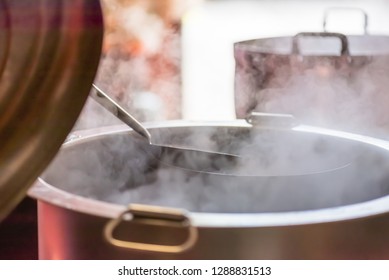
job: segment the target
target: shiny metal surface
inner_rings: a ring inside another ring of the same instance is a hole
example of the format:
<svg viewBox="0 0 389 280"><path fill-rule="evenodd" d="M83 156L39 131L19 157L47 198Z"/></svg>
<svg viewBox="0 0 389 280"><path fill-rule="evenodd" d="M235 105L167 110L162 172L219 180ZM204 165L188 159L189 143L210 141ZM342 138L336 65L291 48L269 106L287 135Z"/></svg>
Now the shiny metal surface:
<svg viewBox="0 0 389 280"><path fill-rule="evenodd" d="M147 129L137 120L128 112L108 95L93 83L92 87L94 88L90 96L98 103L106 109L106 110L126 124L132 129L140 136L144 138L151 146L152 142L151 135Z"/></svg>
<svg viewBox="0 0 389 280"><path fill-rule="evenodd" d="M309 210L248 213L224 213L190 212L186 215L198 232L198 239L191 249L180 253L150 253L120 248L111 245L105 241L102 232L109 221L118 217L128 209L124 206L87 198L67 192L40 179L28 194L38 199L39 215L40 258L45 259L207 259L379 259L389 259L389 249L387 238L389 231L389 196L384 193L378 197L355 203ZM153 244L174 244L185 241L188 235L187 229L161 227L160 229L152 228L145 224L127 223L123 221L121 228L117 228L116 234L122 239L139 240ZM323 135L349 140L375 147L385 153L389 153L389 142L360 135L301 125L292 128L293 131ZM125 127L116 127L111 129L80 132L80 137L64 145L72 146L94 139L99 136L126 131ZM166 126L175 127L215 125L233 127L250 127L247 123L238 121L225 123L201 123L173 122L155 125L155 128ZM331 185L322 182L323 189ZM372 189L370 184L366 189Z"/></svg>
<svg viewBox="0 0 389 280"><path fill-rule="evenodd" d="M99 63L103 32L101 7L98 0L65 0L61 1L41 0L36 1L20 0L2 0L0 4L0 137L0 221L25 195L27 190L53 158L73 126L87 97Z"/></svg>
<svg viewBox="0 0 389 280"><path fill-rule="evenodd" d="M389 215L385 212L379 215L364 216L353 220L347 210L344 219L335 221L325 216L339 216L343 209L338 209L338 215L333 211L322 211L307 213L301 213L301 224L288 224L288 220L297 220L299 213L292 213L284 215L259 215L252 217L252 221L264 218L265 222L260 225L248 224L245 216L240 226L239 219L243 217L229 215L219 215L203 217L196 215L198 227L198 240L192 249L180 254L152 253L121 249L108 244L103 238L101 231L109 220L103 216L89 215L54 205L43 201L38 201L39 230L39 259L46 259L147 259L161 260L166 259L328 259L389 259L388 237L389 231ZM164 231L141 227L127 226L122 229L120 233L125 239L130 234L134 237L142 237L154 242L160 242L167 240L176 242L185 238L185 233L178 231ZM267 222L269 219L283 220L282 224L276 225ZM316 217L310 220L318 223L309 223L309 216ZM230 226L224 221L230 221L235 226Z"/></svg>

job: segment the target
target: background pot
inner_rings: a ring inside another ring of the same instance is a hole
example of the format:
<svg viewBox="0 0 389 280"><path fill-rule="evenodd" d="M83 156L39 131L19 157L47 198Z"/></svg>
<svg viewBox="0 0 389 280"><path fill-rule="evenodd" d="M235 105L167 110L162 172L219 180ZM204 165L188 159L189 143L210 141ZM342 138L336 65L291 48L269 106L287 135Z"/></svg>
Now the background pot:
<svg viewBox="0 0 389 280"><path fill-rule="evenodd" d="M305 123L378 135L383 131L387 132L389 125L389 118L385 104L388 104L388 84L386 74L389 69L389 36L365 35L346 36L338 33L320 32L304 32L291 37L265 38L235 43L234 50L236 64L235 81L235 95L236 113L238 118L244 117L252 110L276 113L288 113L292 114Z"/></svg>
<svg viewBox="0 0 389 280"><path fill-rule="evenodd" d="M386 175L389 147L387 142L367 137L303 126L297 126L290 133L313 135L336 141L345 141L351 145L356 144L366 160L357 162L360 170L340 169L344 176L337 176L337 172L310 175L303 180L285 176L241 177L237 178L212 174L201 175L183 170L169 168L160 184L154 185L156 178L162 179L144 155L135 153L143 143L122 128L85 132L81 137L66 144L61 153L29 193L38 199L40 258L81 259L132 259L194 259L301 258L387 258L386 239L389 229L387 214L388 179ZM178 136L189 128L194 129L196 135L215 127L223 140L235 131L252 130L251 126L240 122L211 124L182 122L178 123L157 124L149 128L155 133L171 137L177 141L188 138ZM335 145L341 150L349 145ZM364 183L350 183L351 178ZM126 149L122 150L119 144L125 144ZM122 188L129 188L130 192L124 192ZM372 162L378 165L372 169Z"/></svg>

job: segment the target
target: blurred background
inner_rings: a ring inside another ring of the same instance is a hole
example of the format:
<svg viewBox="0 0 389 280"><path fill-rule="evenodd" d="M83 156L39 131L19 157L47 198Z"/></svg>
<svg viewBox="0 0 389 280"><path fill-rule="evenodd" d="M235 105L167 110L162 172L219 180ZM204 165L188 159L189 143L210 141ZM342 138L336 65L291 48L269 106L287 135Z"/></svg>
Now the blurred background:
<svg viewBox="0 0 389 280"><path fill-rule="evenodd" d="M227 120L235 118L234 103L234 67L233 44L239 41L257 38L284 36L292 36L301 31L322 31L323 14L329 7L347 7L362 8L369 16L369 26L368 30L370 34L388 34L389 28L389 2L384 0L308 0L102 0L106 29L103 54L96 83L109 94L113 96L141 121L149 121L173 119L204 120ZM340 10L332 13L328 20L327 30L349 34L363 34L363 17L354 11ZM112 124L118 122L96 104L89 101L76 127L78 129Z"/></svg>

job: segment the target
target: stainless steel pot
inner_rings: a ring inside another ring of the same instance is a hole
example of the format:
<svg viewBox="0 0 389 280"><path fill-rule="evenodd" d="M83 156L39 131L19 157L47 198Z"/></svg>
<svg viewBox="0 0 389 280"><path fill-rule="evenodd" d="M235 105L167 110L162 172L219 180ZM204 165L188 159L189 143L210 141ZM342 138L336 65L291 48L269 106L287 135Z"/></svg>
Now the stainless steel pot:
<svg viewBox="0 0 389 280"><path fill-rule="evenodd" d="M324 154L338 154L349 163L340 168L337 161L330 161L336 168L315 173L307 172L294 177L281 172L250 176L225 176L218 174L204 174L163 166L157 166L139 150L146 144L125 127L120 127L82 132L66 144L53 163L30 191L30 195L38 199L39 231L39 250L41 259L259 259L346 259L389 258L389 249L387 239L389 232L389 179L386 171L389 166L389 144L385 141L353 134L300 125L288 129L276 127L256 127L242 121L210 123L167 122L147 126L154 133L158 133L163 141L179 143L190 141L194 143L210 139L221 147L235 149L235 144L229 145L229 141L243 135L271 136L277 146L282 141L302 152L304 147L329 148ZM282 158L288 162L286 169L294 164L300 165L301 170L308 170L313 161L304 162L305 154L299 162L287 157ZM312 157L320 161L320 157Z"/></svg>
<svg viewBox="0 0 389 280"><path fill-rule="evenodd" d="M389 36L367 35L369 34L349 36L337 33L325 32L303 32L291 37L265 38L235 43L234 52L236 64L235 81L235 92L236 114L238 118L243 118L250 112L254 110L263 112L282 113L290 113L306 123L354 131L365 134L370 133L378 134L389 129L389 116L385 105L389 102L388 93L389 84L386 73L389 69ZM326 15L322 25L326 26ZM367 15L365 25L365 32L367 27Z"/></svg>

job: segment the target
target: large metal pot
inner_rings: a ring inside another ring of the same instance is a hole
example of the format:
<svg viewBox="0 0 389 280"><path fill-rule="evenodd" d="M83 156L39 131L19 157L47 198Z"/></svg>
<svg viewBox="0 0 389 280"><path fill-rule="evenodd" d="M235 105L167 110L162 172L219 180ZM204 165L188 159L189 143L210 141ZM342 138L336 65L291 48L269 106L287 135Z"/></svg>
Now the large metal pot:
<svg viewBox="0 0 389 280"><path fill-rule="evenodd" d="M265 38L235 43L234 50L236 64L235 81L235 93L236 113L238 118L242 118L253 110L265 112L280 113L290 113L307 123L339 129L355 131L365 134L372 133L378 135L389 128L389 115L385 106L389 101L387 73L389 69L389 36L367 35L369 34L349 36L337 33L325 32L303 32L291 37ZM368 24L366 15L365 29Z"/></svg>
<svg viewBox="0 0 389 280"><path fill-rule="evenodd" d="M30 191L30 195L38 199L39 231L39 250L41 259L281 259L348 259L389 258L388 236L389 232L389 179L386 172L389 166L389 143L377 139L341 132L300 125L289 129L277 127L257 127L243 121L210 123L167 122L147 126L153 134L158 134L160 140L170 143L188 143L202 145L209 139L223 147L239 136L247 136L271 137L283 155L285 145L304 153L298 162L292 157L282 157L288 164L277 172L263 173L258 176L235 176L195 172L173 167L157 166L154 159L142 152L146 144L125 127L115 127L81 132L64 145L59 155ZM326 154L339 155L338 160L329 161L334 168L324 168L311 173L310 164L325 159ZM295 171L293 164L300 166L300 174L288 175L289 166ZM312 147L315 152L311 161L304 152L306 147ZM265 141L259 144L263 147L270 143ZM230 149L236 149L236 144L231 144Z"/></svg>

